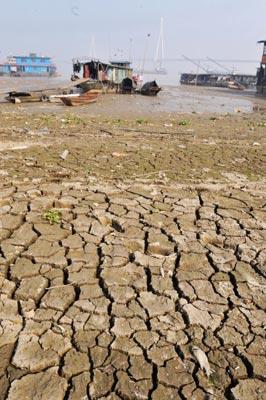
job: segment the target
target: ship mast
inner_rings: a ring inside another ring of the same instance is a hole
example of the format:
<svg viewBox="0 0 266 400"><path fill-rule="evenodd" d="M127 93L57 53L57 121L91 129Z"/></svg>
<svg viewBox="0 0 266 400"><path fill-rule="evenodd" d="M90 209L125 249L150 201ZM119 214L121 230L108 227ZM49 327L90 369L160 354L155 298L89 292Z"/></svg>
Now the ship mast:
<svg viewBox="0 0 266 400"><path fill-rule="evenodd" d="M160 24L160 31L157 45L155 59L155 69L159 71L163 69L164 55L164 44L163 25L163 17L161 17Z"/></svg>

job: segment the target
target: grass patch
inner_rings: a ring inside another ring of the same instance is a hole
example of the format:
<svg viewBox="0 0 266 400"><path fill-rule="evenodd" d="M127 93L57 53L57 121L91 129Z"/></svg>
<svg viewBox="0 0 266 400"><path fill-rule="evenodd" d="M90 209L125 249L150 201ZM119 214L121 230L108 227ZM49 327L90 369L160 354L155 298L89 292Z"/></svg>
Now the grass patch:
<svg viewBox="0 0 266 400"><path fill-rule="evenodd" d="M80 117L72 114L71 113L67 113L61 121L65 124L72 124L77 125L81 124L85 125L85 121Z"/></svg>
<svg viewBox="0 0 266 400"><path fill-rule="evenodd" d="M189 120L182 120L178 122L178 125L181 126L186 126L190 125L191 121Z"/></svg>
<svg viewBox="0 0 266 400"><path fill-rule="evenodd" d="M138 119L137 118L136 123L140 125L145 124L149 123L148 122L147 120L143 119Z"/></svg>
<svg viewBox="0 0 266 400"><path fill-rule="evenodd" d="M52 209L47 211L43 214L43 218L51 224L57 224L61 222L62 215L61 214L58 210L54 210Z"/></svg>

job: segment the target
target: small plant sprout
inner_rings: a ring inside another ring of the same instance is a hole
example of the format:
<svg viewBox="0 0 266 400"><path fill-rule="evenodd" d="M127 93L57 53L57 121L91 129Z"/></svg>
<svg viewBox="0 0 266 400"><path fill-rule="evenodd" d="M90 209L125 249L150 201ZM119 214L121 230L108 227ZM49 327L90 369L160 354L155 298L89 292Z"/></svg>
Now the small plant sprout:
<svg viewBox="0 0 266 400"><path fill-rule="evenodd" d="M190 124L190 121L188 120L182 120L178 122L178 125L182 126L186 126Z"/></svg>
<svg viewBox="0 0 266 400"><path fill-rule="evenodd" d="M58 210L54 210L52 209L47 211L43 214L43 218L49 222L51 224L56 224L60 223L62 215L61 214Z"/></svg>

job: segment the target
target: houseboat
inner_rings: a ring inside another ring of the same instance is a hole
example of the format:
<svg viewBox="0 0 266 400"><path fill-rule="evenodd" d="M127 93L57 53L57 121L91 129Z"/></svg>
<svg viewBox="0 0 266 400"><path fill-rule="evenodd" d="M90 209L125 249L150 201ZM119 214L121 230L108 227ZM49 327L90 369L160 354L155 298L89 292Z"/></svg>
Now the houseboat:
<svg viewBox="0 0 266 400"><path fill-rule="evenodd" d="M197 86L220 87L237 89L254 88L256 84L256 75L238 74L211 73L202 73L198 74L192 73L182 73L180 79L181 85L193 85Z"/></svg>
<svg viewBox="0 0 266 400"><path fill-rule="evenodd" d="M266 40L262 40L257 43L262 44L263 44L263 52L261 62L257 72L257 79L256 86L257 94L261 95L266 96Z"/></svg>
<svg viewBox="0 0 266 400"><path fill-rule="evenodd" d="M71 78L73 80L80 79L81 77L89 79L86 82L80 85L84 91L92 89L99 89L108 91L111 90L118 91L122 83L126 79L132 79L133 70L130 65L130 62L126 61L113 61L108 63L97 60L91 59L73 59L73 74Z"/></svg>
<svg viewBox="0 0 266 400"><path fill-rule="evenodd" d="M0 64L0 75L11 76L18 76L41 77L45 76L49 77L56 76L56 65L52 61L51 57L39 56L35 53L31 53L27 56L9 56L6 61Z"/></svg>

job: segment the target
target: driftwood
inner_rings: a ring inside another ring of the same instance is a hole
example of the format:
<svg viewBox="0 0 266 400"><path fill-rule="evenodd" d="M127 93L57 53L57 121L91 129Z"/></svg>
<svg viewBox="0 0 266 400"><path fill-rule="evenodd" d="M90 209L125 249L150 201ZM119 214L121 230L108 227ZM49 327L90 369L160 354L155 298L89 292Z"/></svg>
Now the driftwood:
<svg viewBox="0 0 266 400"><path fill-rule="evenodd" d="M122 128L115 128L121 130L128 132L132 132L143 133L157 135L155 134L166 135L192 135L192 133L180 132L175 132L157 131L156 132L152 131L144 130L132 128L126 128L120 127Z"/></svg>
<svg viewBox="0 0 266 400"><path fill-rule="evenodd" d="M113 136L113 132L109 131L110 130L102 129L101 127L100 132L101 132L109 134L111 136Z"/></svg>

